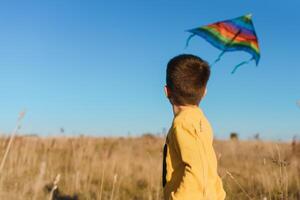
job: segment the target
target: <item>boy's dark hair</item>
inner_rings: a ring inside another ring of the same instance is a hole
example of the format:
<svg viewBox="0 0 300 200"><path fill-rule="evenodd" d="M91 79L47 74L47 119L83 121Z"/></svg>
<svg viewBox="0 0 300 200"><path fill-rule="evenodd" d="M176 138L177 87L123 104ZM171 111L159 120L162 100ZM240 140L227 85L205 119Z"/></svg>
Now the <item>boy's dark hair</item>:
<svg viewBox="0 0 300 200"><path fill-rule="evenodd" d="M183 54L175 57L170 60L167 66L166 81L167 87L171 93L169 98L173 104L180 105L198 105L203 97L208 80L210 76L210 68L207 62L201 59L200 57L189 54Z"/></svg>

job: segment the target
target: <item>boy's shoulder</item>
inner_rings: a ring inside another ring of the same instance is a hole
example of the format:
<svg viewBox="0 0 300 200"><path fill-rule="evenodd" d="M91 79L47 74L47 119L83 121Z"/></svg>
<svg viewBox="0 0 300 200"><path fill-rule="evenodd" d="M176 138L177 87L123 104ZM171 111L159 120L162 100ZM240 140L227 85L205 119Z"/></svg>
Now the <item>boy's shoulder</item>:
<svg viewBox="0 0 300 200"><path fill-rule="evenodd" d="M196 107L197 108L187 108L181 111L174 117L173 121L173 125L190 125L195 123L199 123L204 116L200 108Z"/></svg>
<svg viewBox="0 0 300 200"><path fill-rule="evenodd" d="M191 130L198 129L200 125L204 118L204 116L199 108L188 108L182 111L181 111L174 117L172 127L173 129L178 128L187 130Z"/></svg>
<svg viewBox="0 0 300 200"><path fill-rule="evenodd" d="M212 137L213 132L209 122L204 114L201 109L197 107L198 108L194 108L186 109L180 112L174 117L172 125L170 132L174 134L177 130L185 131L191 133L192 135L196 137L200 134L206 136ZM202 133L207 133L205 134L201 134Z"/></svg>

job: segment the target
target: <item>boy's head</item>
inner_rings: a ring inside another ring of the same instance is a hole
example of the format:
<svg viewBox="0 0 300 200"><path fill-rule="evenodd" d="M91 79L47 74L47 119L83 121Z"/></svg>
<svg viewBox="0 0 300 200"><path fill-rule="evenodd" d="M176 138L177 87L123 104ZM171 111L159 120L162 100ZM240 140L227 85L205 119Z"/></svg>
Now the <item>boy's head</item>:
<svg viewBox="0 0 300 200"><path fill-rule="evenodd" d="M199 57L193 55L187 54L183 54L175 57L170 60L167 66L166 79L166 92L169 99L172 104L181 106L188 105L198 105L200 102L206 91L206 87L210 74L210 69L208 63Z"/></svg>

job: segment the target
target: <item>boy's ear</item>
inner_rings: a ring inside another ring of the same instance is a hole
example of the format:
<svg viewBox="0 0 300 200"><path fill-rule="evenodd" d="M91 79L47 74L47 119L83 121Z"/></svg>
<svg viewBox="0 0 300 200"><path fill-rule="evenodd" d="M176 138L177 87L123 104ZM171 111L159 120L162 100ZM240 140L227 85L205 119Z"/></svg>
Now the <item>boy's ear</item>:
<svg viewBox="0 0 300 200"><path fill-rule="evenodd" d="M206 96L207 92L207 87L205 87L204 93L202 98L204 98Z"/></svg>
<svg viewBox="0 0 300 200"><path fill-rule="evenodd" d="M166 84L164 87L164 91L167 98L171 97L170 96L170 91L168 87L167 86Z"/></svg>

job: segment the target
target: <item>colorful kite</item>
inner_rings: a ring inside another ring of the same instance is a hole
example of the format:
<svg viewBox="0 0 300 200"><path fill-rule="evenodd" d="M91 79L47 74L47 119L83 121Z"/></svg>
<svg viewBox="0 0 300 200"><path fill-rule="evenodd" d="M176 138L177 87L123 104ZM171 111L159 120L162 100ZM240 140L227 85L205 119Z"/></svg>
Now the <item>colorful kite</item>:
<svg viewBox="0 0 300 200"><path fill-rule="evenodd" d="M221 53L212 65L219 61L225 52L232 51L244 51L249 53L253 56L250 60L242 62L235 67L232 72L233 73L241 66L248 63L253 60L255 60L257 66L259 62L260 56L260 52L258 43L258 39L256 35L252 20L251 19L251 14L246 15L232 19L214 23L206 26L200 27L193 29L187 31L193 34L187 39L186 47L188 46L190 39L196 35L203 37L207 41L215 47L223 51Z"/></svg>

